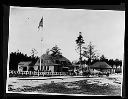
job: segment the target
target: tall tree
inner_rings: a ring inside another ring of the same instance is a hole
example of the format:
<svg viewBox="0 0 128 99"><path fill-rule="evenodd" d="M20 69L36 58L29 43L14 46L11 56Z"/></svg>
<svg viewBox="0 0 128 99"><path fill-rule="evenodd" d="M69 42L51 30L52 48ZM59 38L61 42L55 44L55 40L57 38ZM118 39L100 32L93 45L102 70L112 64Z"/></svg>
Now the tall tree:
<svg viewBox="0 0 128 99"><path fill-rule="evenodd" d="M109 63L108 59L103 55L101 55L100 60L101 61L108 63Z"/></svg>
<svg viewBox="0 0 128 99"><path fill-rule="evenodd" d="M122 64L122 60L119 60L119 65L121 68Z"/></svg>
<svg viewBox="0 0 128 99"><path fill-rule="evenodd" d="M80 66L82 63L82 46L85 42L84 43L83 37L80 31L79 34L79 35L76 40L77 48L77 50L79 50L80 59L79 57Z"/></svg>
<svg viewBox="0 0 128 99"><path fill-rule="evenodd" d="M107 58L103 55L101 55L100 60L101 61L105 61L106 59Z"/></svg>
<svg viewBox="0 0 128 99"><path fill-rule="evenodd" d="M115 63L113 59L109 59L108 62L109 65L113 68L114 63Z"/></svg>
<svg viewBox="0 0 128 99"><path fill-rule="evenodd" d="M118 59L116 59L114 60L116 68L120 65L120 60Z"/></svg>
<svg viewBox="0 0 128 99"><path fill-rule="evenodd" d="M92 60L96 59L97 57L98 59L98 54L96 53L97 49L96 51L94 45L93 46L91 42L90 42L87 47L83 47L83 54L82 55L87 58L88 58L88 62L90 62L87 64L91 65Z"/></svg>
<svg viewBox="0 0 128 99"><path fill-rule="evenodd" d="M61 51L60 53L61 48L60 50L59 48L56 44L50 51L52 52L51 55L54 56L62 55Z"/></svg>

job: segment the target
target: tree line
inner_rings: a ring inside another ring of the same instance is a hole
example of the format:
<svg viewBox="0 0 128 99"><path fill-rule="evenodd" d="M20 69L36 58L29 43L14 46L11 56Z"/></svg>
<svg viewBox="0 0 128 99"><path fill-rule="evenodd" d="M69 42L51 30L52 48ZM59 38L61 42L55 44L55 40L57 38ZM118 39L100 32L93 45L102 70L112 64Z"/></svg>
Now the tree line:
<svg viewBox="0 0 128 99"><path fill-rule="evenodd" d="M112 68L115 64L116 68L119 66L121 67L122 65L122 60L117 59L113 60L115 59L108 59L103 55L99 56L97 53L97 50L95 50L95 47L90 41L89 44L85 46L85 44L83 47L84 42L85 43L82 36L81 31L78 38L77 36L76 45L77 43L76 50L79 54L80 56L79 61L75 62L75 64L82 64L80 65L84 64L91 65L95 63L96 62L105 62L111 66ZM36 49L33 48L31 51L31 54L33 55L29 56L26 54L22 54L24 53L17 51L19 52L12 52L10 53L9 68L11 70L17 70L18 64L19 62L26 61L31 61L33 65L34 63L35 65L36 61L40 58L36 56L35 58L35 54L37 53ZM46 54L51 54L53 56L62 56L62 53L59 51L61 50L56 44L51 50L47 49L46 52ZM87 58L83 60L82 58Z"/></svg>
<svg viewBox="0 0 128 99"><path fill-rule="evenodd" d="M81 63L84 64L89 65L89 64L92 65L93 64L97 62L105 62L113 68L115 65L116 69L119 65L121 68L122 64L122 60L116 59L108 59L103 55L99 58L93 59L91 63L91 64L89 62L89 59L85 60L84 58ZM80 63L79 61L77 61L73 63L77 64L81 64Z"/></svg>
<svg viewBox="0 0 128 99"><path fill-rule="evenodd" d="M31 61L33 66L37 61L37 60L40 58L34 55L39 52L35 51L37 50L33 48L31 51L31 56L28 56L28 55L21 52L19 52L19 50L15 52L11 52L10 54L9 61L9 70L17 70L18 68L18 63L20 62L24 62ZM61 48L60 50L59 48L56 44L54 47L53 46L51 50L47 49L46 52L47 56L49 54L53 56L54 57L58 56L62 56L62 53L60 52Z"/></svg>
<svg viewBox="0 0 128 99"><path fill-rule="evenodd" d="M9 70L17 70L18 68L18 64L19 62L23 62L24 60L24 62L29 61L31 61L33 65L34 63L35 65L35 63L39 58L40 57L35 57L32 53L32 56L28 56L28 55L21 52L12 52L10 53L9 62Z"/></svg>
<svg viewBox="0 0 128 99"><path fill-rule="evenodd" d="M84 48L86 47L83 47L84 50L80 53L82 53L81 56L82 58L82 56L85 57L85 55L87 59L85 59L81 60L81 64L91 65L95 63L96 62L105 62L111 66L112 68L115 64L116 68L119 66L121 67L122 65L122 60L116 59L108 59L103 55L102 55L99 57L94 50L94 46L90 43L89 43L88 47ZM32 49L31 52L32 55L30 56L28 56L28 55L18 51L19 52L11 52L10 55L9 66L9 70L17 70L18 64L20 62L25 61L23 62L31 61L33 65L34 64L35 64L39 58L39 57L33 55L36 53L36 50L34 49ZM46 54L51 54L53 56L59 55L62 56L62 53L59 51L61 50L56 44L51 50L48 49L46 50ZM78 62L75 62L75 64L80 64L80 61L76 61ZM91 60L90 62L90 58L91 56ZM90 47L92 49L90 50ZM93 52L89 52L91 51L92 51Z"/></svg>

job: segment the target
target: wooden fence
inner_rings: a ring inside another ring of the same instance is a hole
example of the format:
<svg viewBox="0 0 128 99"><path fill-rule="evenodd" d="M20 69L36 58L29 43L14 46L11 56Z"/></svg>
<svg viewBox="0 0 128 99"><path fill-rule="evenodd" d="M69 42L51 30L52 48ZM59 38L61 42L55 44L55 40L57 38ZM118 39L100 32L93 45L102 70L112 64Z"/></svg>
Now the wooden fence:
<svg viewBox="0 0 128 99"><path fill-rule="evenodd" d="M29 71L14 71L10 70L9 72L9 76L66 76L66 73L64 72L43 72Z"/></svg>

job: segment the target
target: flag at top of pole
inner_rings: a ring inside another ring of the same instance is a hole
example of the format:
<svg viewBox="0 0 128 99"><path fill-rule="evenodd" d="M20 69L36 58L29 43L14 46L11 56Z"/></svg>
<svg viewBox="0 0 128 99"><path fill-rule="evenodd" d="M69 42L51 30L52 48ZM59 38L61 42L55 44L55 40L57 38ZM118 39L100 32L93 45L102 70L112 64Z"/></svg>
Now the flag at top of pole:
<svg viewBox="0 0 128 99"><path fill-rule="evenodd" d="M43 16L39 23L38 29L43 28ZM40 59L40 66L39 70L41 71L42 67L41 69L41 56ZM43 38L41 36L41 46L42 44ZM42 55L42 45L41 48L41 52L40 50L41 53L40 54Z"/></svg>
<svg viewBox="0 0 128 99"><path fill-rule="evenodd" d="M43 16L39 23L38 30L41 26L43 28Z"/></svg>

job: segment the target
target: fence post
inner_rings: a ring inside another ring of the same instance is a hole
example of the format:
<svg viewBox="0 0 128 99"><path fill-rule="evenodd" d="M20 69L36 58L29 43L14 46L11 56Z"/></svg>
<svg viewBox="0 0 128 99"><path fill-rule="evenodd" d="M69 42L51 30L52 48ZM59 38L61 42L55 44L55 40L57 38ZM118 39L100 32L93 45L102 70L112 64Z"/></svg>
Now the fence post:
<svg viewBox="0 0 128 99"><path fill-rule="evenodd" d="M39 75L39 70L38 72L38 77Z"/></svg>
<svg viewBox="0 0 128 99"><path fill-rule="evenodd" d="M42 76L44 77L44 72L42 72Z"/></svg>
<svg viewBox="0 0 128 99"><path fill-rule="evenodd" d="M31 75L33 76L33 71L31 71Z"/></svg>
<svg viewBox="0 0 128 99"><path fill-rule="evenodd" d="M36 73L34 70L34 75L35 77Z"/></svg>
<svg viewBox="0 0 128 99"><path fill-rule="evenodd" d="M31 71L29 71L29 75L31 76Z"/></svg>
<svg viewBox="0 0 128 99"><path fill-rule="evenodd" d="M17 76L19 76L19 71L17 71Z"/></svg>
<svg viewBox="0 0 128 99"><path fill-rule="evenodd" d="M33 76L35 76L35 70L33 73Z"/></svg>

